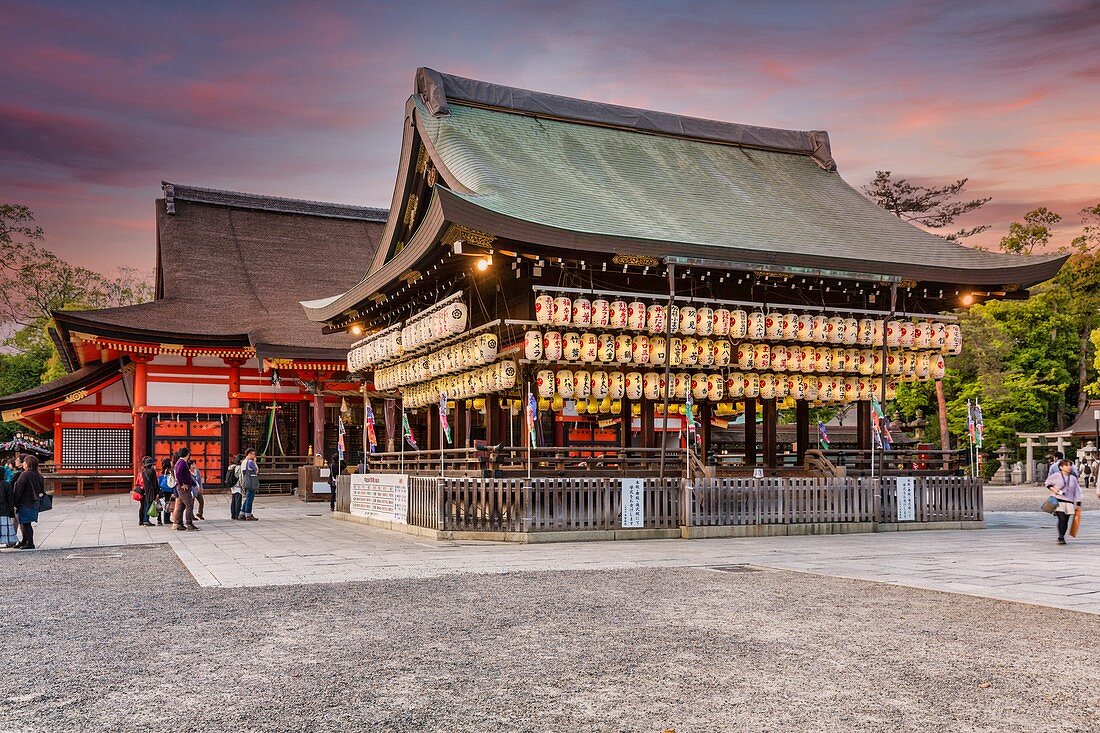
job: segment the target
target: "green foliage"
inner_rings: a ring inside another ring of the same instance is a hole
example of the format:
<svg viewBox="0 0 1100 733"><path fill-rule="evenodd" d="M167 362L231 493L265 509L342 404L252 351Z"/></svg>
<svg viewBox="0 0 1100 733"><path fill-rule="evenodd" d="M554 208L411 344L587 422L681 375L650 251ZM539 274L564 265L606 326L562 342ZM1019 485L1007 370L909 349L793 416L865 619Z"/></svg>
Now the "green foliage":
<svg viewBox="0 0 1100 733"><path fill-rule="evenodd" d="M1080 253L1088 253L1100 248L1100 202L1095 205L1081 210L1079 214L1081 215L1083 224L1082 233L1071 242L1071 248Z"/></svg>
<svg viewBox="0 0 1100 733"><path fill-rule="evenodd" d="M0 354L0 394L5 395L30 389L40 384L43 371L49 354L42 351L32 351L27 353L9 354ZM15 433L26 429L13 422L0 422L0 441L10 440Z"/></svg>
<svg viewBox="0 0 1100 733"><path fill-rule="evenodd" d="M937 229L952 225L956 218L984 206L991 198L960 201L955 199L962 194L968 181L966 178L941 186L925 186L914 184L906 179L893 179L891 171L877 171L874 179L862 188L864 192L880 206L904 220L930 228ZM988 224L967 229L963 229L946 236L950 240L958 240L989 229Z"/></svg>
<svg viewBox="0 0 1100 733"><path fill-rule="evenodd" d="M1062 220L1061 215L1050 211L1044 206L1026 213L1023 222L1014 222L1010 225L1008 234L1000 240L1000 247L1005 253L1030 255L1037 249L1042 249L1048 245L1052 236L1052 227Z"/></svg>

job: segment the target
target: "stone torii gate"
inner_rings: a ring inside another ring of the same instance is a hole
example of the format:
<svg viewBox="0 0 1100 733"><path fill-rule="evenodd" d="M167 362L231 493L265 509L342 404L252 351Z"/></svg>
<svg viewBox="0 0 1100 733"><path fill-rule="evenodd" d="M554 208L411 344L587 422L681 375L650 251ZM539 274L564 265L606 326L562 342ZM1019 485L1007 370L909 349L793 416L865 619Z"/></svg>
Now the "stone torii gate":
<svg viewBox="0 0 1100 733"><path fill-rule="evenodd" d="M1034 451L1035 447L1046 448L1050 447L1053 440L1054 450L1064 455L1072 437L1072 431L1067 430L1058 432L1038 433L1019 433L1018 438L1022 440L1025 451L1025 481L1031 483L1037 481L1034 468L1035 458Z"/></svg>

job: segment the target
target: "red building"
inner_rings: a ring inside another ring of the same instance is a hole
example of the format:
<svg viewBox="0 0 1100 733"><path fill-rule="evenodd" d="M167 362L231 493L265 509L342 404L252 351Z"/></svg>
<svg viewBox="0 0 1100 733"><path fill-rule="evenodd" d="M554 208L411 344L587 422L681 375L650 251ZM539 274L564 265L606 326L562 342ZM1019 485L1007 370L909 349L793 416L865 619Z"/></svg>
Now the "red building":
<svg viewBox="0 0 1100 733"><path fill-rule="evenodd" d="M111 309L55 312L51 331L69 375L38 388L0 398L2 417L54 438L53 473L67 481L127 484L145 454L162 459L184 444L190 447L208 483L219 484L228 457L251 446L267 457L296 457L335 450L335 413L342 404L361 415L361 386L346 379L346 353L354 337L344 334L324 335L307 319L298 302L351 287L374 255L387 215L387 210L238 193L163 183L164 197L157 200L155 299L148 303ZM349 414L348 445L357 446L362 423Z"/></svg>

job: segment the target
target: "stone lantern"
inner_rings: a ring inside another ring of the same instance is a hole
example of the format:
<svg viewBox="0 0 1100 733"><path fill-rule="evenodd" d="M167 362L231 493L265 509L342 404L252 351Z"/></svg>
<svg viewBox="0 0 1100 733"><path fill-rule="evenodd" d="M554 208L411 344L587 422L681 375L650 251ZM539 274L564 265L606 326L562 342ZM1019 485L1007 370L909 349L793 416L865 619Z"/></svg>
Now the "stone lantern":
<svg viewBox="0 0 1100 733"><path fill-rule="evenodd" d="M992 479L992 483L1005 485L1010 483L1011 479L1010 457L1013 451L1003 444L995 451L999 466Z"/></svg>

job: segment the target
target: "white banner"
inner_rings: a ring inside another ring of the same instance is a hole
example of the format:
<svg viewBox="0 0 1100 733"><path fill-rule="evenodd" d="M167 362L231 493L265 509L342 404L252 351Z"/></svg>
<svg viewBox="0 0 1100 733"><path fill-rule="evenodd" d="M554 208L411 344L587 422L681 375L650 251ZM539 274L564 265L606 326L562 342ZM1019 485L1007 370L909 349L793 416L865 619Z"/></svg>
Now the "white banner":
<svg viewBox="0 0 1100 733"><path fill-rule="evenodd" d="M622 528L644 528L644 479L621 479Z"/></svg>
<svg viewBox="0 0 1100 733"><path fill-rule="evenodd" d="M350 497L350 514L374 519L402 524L407 524L408 494L408 474L352 474L351 478Z"/></svg>

